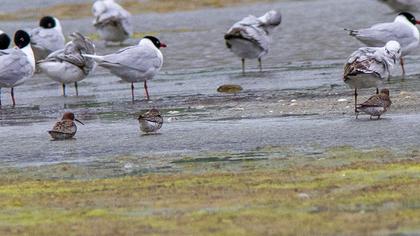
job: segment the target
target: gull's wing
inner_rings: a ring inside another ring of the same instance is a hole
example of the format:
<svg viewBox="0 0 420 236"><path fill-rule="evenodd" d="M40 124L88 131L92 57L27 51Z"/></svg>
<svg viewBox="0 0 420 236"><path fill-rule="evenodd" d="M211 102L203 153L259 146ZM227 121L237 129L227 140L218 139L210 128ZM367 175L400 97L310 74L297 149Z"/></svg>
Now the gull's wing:
<svg viewBox="0 0 420 236"><path fill-rule="evenodd" d="M0 56L0 84L6 87L10 87L16 84L20 80L25 79L31 77L33 73L33 69L29 61L26 56L26 54L19 49L14 48L1 51Z"/></svg>

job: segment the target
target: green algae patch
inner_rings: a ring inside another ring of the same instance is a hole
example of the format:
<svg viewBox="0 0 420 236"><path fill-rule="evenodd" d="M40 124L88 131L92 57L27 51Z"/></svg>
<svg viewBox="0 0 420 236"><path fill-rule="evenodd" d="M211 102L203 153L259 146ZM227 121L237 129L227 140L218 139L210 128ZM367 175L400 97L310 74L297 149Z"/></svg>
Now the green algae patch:
<svg viewBox="0 0 420 236"><path fill-rule="evenodd" d="M134 175L120 175L109 177L83 178L75 174L73 179L67 173L60 177L59 173L77 169L77 164L65 164L49 167L40 167L28 169L0 170L0 235L163 235L332 235L343 234L348 235L420 233L420 187L420 157L416 151L402 153L381 149L359 150L349 147L339 147L308 155L294 153L290 148L263 147L254 151L243 153L209 153L197 158L236 156L253 158L264 156L262 161L249 161L225 162L216 168L202 169L206 165L213 165L215 159L192 162L193 156L179 158L181 161L173 163L179 171L145 172ZM38 173L51 168L55 170L53 178ZM133 161L133 157L116 158Z"/></svg>

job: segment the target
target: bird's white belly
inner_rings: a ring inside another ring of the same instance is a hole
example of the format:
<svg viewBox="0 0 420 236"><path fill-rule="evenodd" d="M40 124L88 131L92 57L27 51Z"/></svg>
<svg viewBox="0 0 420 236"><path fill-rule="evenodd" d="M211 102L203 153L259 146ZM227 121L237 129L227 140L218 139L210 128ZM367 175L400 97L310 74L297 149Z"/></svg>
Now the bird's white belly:
<svg viewBox="0 0 420 236"><path fill-rule="evenodd" d="M345 83L349 85L349 87L354 89L357 88L363 88L380 87L383 83L382 79L379 77L372 74L360 74L356 76L349 76L349 79L345 80Z"/></svg>
<svg viewBox="0 0 420 236"><path fill-rule="evenodd" d="M123 70L120 68L117 70L111 70L112 73L118 76L123 80L127 82L141 82L152 79L157 73L159 71L155 68L152 68L145 72L143 72L135 70L131 70L129 69Z"/></svg>
<svg viewBox="0 0 420 236"><path fill-rule="evenodd" d="M262 48L254 43L253 42L241 39L234 38L227 41L231 46L230 50L236 55L241 58L252 59L258 58L264 55L265 54Z"/></svg>
<svg viewBox="0 0 420 236"><path fill-rule="evenodd" d="M98 29L98 33L101 39L106 40L104 41L120 42L125 40L130 36L128 35L127 35L121 25L122 24L115 24L117 25L111 24L109 24L103 27L99 28Z"/></svg>
<svg viewBox="0 0 420 236"><path fill-rule="evenodd" d="M150 122L145 120L141 120L140 123L140 130L146 133L155 132L159 129L160 129L162 125L158 123L154 122Z"/></svg>
<svg viewBox="0 0 420 236"><path fill-rule="evenodd" d="M82 70L78 67L68 63L54 62L45 62L38 64L42 71L49 77L53 80L62 83L70 83L79 81L85 78L86 77Z"/></svg>

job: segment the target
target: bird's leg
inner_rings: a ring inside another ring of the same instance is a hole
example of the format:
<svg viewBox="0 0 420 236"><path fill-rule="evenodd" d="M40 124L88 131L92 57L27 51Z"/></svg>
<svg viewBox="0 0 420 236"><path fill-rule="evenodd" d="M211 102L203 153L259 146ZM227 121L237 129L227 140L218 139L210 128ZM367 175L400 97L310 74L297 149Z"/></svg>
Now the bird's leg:
<svg viewBox="0 0 420 236"><path fill-rule="evenodd" d="M262 72L262 63L261 58L258 58L259 66L259 71Z"/></svg>
<svg viewBox="0 0 420 236"><path fill-rule="evenodd" d="M12 86L11 90L11 94L13 107L15 107L16 104L14 94L14 89Z"/></svg>
<svg viewBox="0 0 420 236"><path fill-rule="evenodd" d="M64 82L62 85L62 94L65 98L66 96L66 90L65 92L66 86Z"/></svg>
<svg viewBox="0 0 420 236"><path fill-rule="evenodd" d="M372 116L371 114L369 119L372 120Z"/></svg>
<svg viewBox="0 0 420 236"><path fill-rule="evenodd" d="M380 115L379 114L377 120L381 119L380 118Z"/></svg>
<svg viewBox="0 0 420 236"><path fill-rule="evenodd" d="M245 74L245 59L243 58L241 59L242 63L242 73Z"/></svg>
<svg viewBox="0 0 420 236"><path fill-rule="evenodd" d="M358 113L357 106L357 99L358 93L357 95L357 90L356 88L354 93L355 99L355 105L354 103L355 107L354 106L355 110L356 115Z"/></svg>
<svg viewBox="0 0 420 236"><path fill-rule="evenodd" d="M147 101L148 99L149 101L149 96L147 84L147 83L146 79L144 82L144 87Z"/></svg>
<svg viewBox="0 0 420 236"><path fill-rule="evenodd" d="M76 92L76 96L78 96L78 85L76 81L75 84L74 82Z"/></svg>
<svg viewBox="0 0 420 236"><path fill-rule="evenodd" d="M132 99L133 104L134 102L134 82L131 82L131 87Z"/></svg>
<svg viewBox="0 0 420 236"><path fill-rule="evenodd" d="M376 94L379 94L379 90L380 89L376 88Z"/></svg>
<svg viewBox="0 0 420 236"><path fill-rule="evenodd" d="M402 70L402 75L404 79L405 75L404 61L403 57L400 58L400 63Z"/></svg>
<svg viewBox="0 0 420 236"><path fill-rule="evenodd" d="M1 87L0 90L0 108L2 104L1 103Z"/></svg>

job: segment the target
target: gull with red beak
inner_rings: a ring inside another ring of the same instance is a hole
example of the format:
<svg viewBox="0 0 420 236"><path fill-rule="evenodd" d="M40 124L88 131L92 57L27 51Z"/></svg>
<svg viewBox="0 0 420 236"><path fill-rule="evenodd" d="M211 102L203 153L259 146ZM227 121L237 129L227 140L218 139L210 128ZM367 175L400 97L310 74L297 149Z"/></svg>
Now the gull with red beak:
<svg viewBox="0 0 420 236"><path fill-rule="evenodd" d="M153 79L155 75L159 72L163 64L163 55L159 49L167 46L154 36L145 36L137 45L124 48L114 53L103 56L92 55L88 54L83 54L83 56L93 58L98 64L98 65L107 69L113 74L125 81L131 83L132 99L134 103L134 82L144 82L145 95L147 100L150 100L147 84L147 80Z"/></svg>
<svg viewBox="0 0 420 236"><path fill-rule="evenodd" d="M74 113L70 112L65 112L63 115L62 120L57 122L54 126L52 130L48 131L48 132L54 140L60 140L69 139L73 138L77 131L77 127L74 121L76 121L83 125L84 125L80 120L76 119Z"/></svg>
<svg viewBox="0 0 420 236"><path fill-rule="evenodd" d="M376 24L369 28L354 30L346 30L350 32L350 35L354 37L366 45L370 47L382 47L388 42L393 40L399 42L401 46L402 50L400 61L401 66L403 75L405 75L404 62L403 57L411 52L419 45L420 35L419 31L415 25L420 23L412 14L406 12L402 12L397 16L393 22Z"/></svg>

